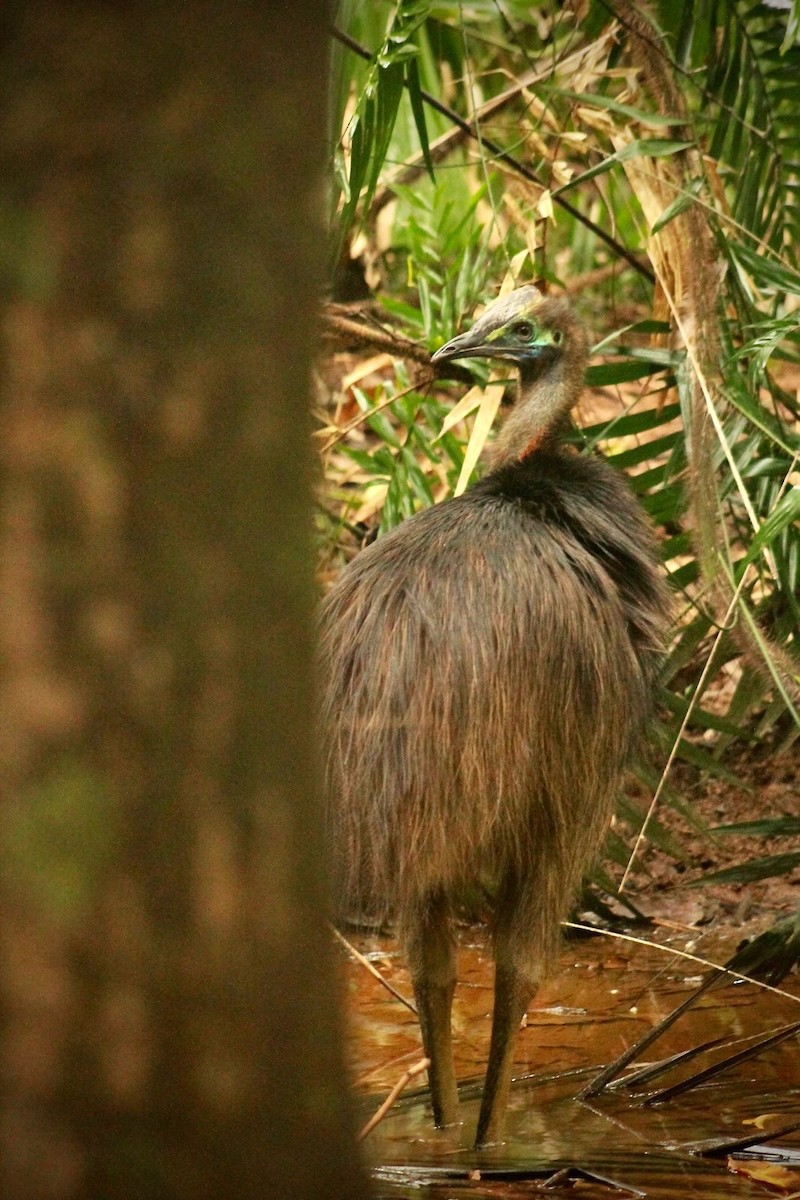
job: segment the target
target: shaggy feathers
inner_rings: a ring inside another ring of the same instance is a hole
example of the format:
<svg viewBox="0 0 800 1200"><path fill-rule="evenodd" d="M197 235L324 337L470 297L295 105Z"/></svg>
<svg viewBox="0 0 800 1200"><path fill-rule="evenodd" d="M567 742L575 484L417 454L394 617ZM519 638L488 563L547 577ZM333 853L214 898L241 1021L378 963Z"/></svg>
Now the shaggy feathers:
<svg viewBox="0 0 800 1200"><path fill-rule="evenodd" d="M531 957L550 958L557 943L558 924L609 820L620 776L648 714L658 646L661 591L643 523L623 481L599 461L550 452L492 473L465 495L420 513L363 551L343 574L324 604L322 655L329 675L322 721L327 733L327 792L331 807L334 874L339 910L386 919L439 889L454 893L475 877L500 877L510 871L527 882L537 914L531 930Z"/></svg>

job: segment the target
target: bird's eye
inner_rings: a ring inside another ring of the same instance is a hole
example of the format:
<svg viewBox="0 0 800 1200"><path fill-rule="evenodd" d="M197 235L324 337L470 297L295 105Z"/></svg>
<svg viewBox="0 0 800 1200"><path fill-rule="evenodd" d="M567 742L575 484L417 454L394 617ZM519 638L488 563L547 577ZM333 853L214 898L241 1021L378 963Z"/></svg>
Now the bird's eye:
<svg viewBox="0 0 800 1200"><path fill-rule="evenodd" d="M559 346L563 343L564 339L564 335L563 331L559 330L553 330L552 341L554 345Z"/></svg>
<svg viewBox="0 0 800 1200"><path fill-rule="evenodd" d="M523 340L529 340L534 336L535 328L531 322L525 321L518 321L513 324L511 328L513 334Z"/></svg>

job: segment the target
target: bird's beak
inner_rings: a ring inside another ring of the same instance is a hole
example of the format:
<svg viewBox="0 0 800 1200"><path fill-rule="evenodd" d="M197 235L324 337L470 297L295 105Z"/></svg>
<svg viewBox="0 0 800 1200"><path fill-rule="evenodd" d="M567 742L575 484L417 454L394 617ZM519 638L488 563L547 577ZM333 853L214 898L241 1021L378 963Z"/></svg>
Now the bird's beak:
<svg viewBox="0 0 800 1200"><path fill-rule="evenodd" d="M489 356L492 352L492 347L481 341L475 341L472 337L472 332L468 331L458 335L434 352L431 358L432 363L443 362L458 358Z"/></svg>
<svg viewBox="0 0 800 1200"><path fill-rule="evenodd" d="M485 337L476 336L474 329L458 335L434 352L430 359L434 364L460 358L479 357L504 360L518 364L524 360L531 360L537 358L546 350L549 343L534 342L523 347L504 345L501 340L490 340ZM503 333L499 329L496 333Z"/></svg>

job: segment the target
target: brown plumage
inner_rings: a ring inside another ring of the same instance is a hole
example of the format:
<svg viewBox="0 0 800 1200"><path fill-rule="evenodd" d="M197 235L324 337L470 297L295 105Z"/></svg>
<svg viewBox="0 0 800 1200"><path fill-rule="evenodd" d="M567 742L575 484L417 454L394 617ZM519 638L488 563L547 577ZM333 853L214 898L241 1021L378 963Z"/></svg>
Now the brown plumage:
<svg viewBox="0 0 800 1200"><path fill-rule="evenodd" d="M457 1096L449 1031L456 958L448 919L454 900L467 883L486 879L496 890L493 930L496 970L492 1039L476 1144L500 1137L510 1081L516 1029L559 943L559 925L607 827L621 778L650 713L667 605L649 531L624 479L600 459L578 455L558 444L561 427L580 393L587 354L586 334L564 300L544 298L529 285L492 304L470 331L439 349L433 360L481 355L511 360L520 370L519 396L498 435L487 474L463 495L421 512L365 549L341 574L322 609L323 731L330 836L338 911L397 920L409 960L429 1069L435 1124L457 1121Z"/></svg>

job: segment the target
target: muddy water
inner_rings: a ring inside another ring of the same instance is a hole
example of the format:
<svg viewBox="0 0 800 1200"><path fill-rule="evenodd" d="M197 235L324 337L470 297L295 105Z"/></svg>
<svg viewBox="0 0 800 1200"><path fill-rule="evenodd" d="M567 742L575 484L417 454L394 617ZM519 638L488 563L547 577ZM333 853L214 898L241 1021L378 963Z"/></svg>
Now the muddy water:
<svg viewBox="0 0 800 1200"><path fill-rule="evenodd" d="M489 1033L492 965L482 931L462 931L454 1024L463 1124L455 1129L434 1131L424 1089L406 1094L365 1143L381 1197L522 1197L538 1193L543 1179L563 1169L570 1177L544 1194L555 1196L645 1195L664 1199L766 1196L770 1194L755 1176L767 1169L773 1196L800 1191L800 1132L770 1141L769 1131L800 1120L800 1043L796 1037L688 1092L656 1106L645 1104L654 1092L747 1045L747 1040L800 1018L800 983L783 984L797 996L781 997L747 984L732 984L710 991L632 1066L638 1067L718 1037L726 1043L640 1087L621 1087L586 1102L575 1097L596 1072L676 1007L699 984L701 968L673 956L689 942L686 934L663 937L661 951L597 938L569 943L557 974L544 985L532 1004L517 1047L517 1081L513 1090L504 1145L475 1152L472 1146ZM365 1120L401 1075L422 1055L416 1018L355 963L343 965L350 1010L350 1058ZM403 995L412 994L403 960L390 940L361 937L354 942ZM700 1156L718 1143L754 1135L761 1129L774 1153L749 1150L743 1158ZM702 947L701 952L724 957L732 946ZM784 1161L765 1166L753 1156Z"/></svg>

